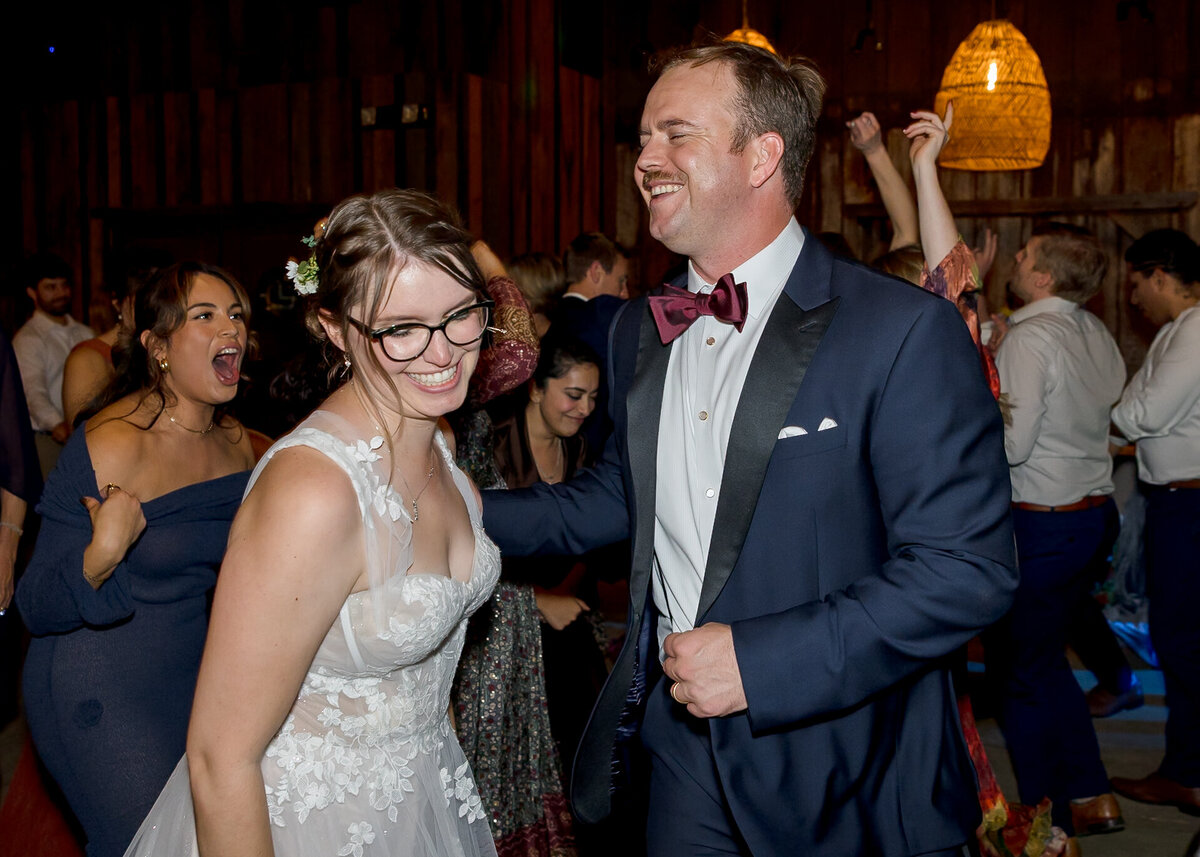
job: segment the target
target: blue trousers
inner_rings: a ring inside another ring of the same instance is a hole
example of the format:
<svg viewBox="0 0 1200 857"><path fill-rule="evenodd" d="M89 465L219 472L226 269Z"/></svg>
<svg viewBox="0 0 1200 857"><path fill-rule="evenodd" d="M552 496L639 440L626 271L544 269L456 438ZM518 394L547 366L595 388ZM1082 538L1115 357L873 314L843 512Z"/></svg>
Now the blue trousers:
<svg viewBox="0 0 1200 857"><path fill-rule="evenodd" d="M1200 787L1200 617L1200 489L1173 490L1143 485L1147 500L1145 539L1150 634L1163 673L1168 711L1165 755L1158 773L1188 787Z"/></svg>
<svg viewBox="0 0 1200 857"><path fill-rule="evenodd" d="M1096 579L1098 563L1106 562L1119 527L1118 511L1111 499L1100 507L1071 512L1036 512L1014 508L1013 519L1021 577L1012 611L984 634L988 680L994 683L999 705L999 719L1016 775L1021 802L1032 806L1048 795L1053 802L1053 822L1072 834L1069 800L1107 793L1110 789L1085 697L1073 675L1065 651L1072 612Z"/></svg>

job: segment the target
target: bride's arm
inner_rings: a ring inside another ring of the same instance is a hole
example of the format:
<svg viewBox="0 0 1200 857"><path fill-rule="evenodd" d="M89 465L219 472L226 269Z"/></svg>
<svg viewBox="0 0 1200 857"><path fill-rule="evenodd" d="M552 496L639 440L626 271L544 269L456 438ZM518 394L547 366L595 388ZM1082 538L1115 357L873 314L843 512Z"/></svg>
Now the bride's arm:
<svg viewBox="0 0 1200 857"><path fill-rule="evenodd" d="M256 857L273 854L264 786L260 766L265 749L289 712L311 661L365 564L361 518L351 483L337 465L314 450L296 448L280 451L260 476L235 518L220 575L189 728L187 748L199 846L204 857Z"/></svg>

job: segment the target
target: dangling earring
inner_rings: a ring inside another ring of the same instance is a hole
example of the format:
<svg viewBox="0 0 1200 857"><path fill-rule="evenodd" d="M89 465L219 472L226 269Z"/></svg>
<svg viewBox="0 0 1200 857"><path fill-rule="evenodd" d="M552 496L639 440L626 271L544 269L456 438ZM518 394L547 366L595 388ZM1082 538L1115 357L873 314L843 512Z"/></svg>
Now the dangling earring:
<svg viewBox="0 0 1200 857"><path fill-rule="evenodd" d="M163 374L168 374L170 370L169 366L169 362L164 358L159 360L159 365L160 369Z"/></svg>
<svg viewBox="0 0 1200 857"><path fill-rule="evenodd" d="M343 377L350 373L352 366L351 361L347 353L344 357L343 364L342 375Z"/></svg>

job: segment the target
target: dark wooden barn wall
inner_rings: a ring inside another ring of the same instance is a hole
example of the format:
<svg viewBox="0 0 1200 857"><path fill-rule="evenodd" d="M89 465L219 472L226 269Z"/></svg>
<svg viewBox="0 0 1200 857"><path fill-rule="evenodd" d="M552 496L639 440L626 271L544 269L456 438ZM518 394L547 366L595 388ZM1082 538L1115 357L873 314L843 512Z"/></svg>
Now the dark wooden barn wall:
<svg viewBox="0 0 1200 857"><path fill-rule="evenodd" d="M724 34L740 24L740 4L731 0L614 0L586 13L562 0L454 0L398 3L373 0L284 3L191 0L136 17L99 16L94 79L35 94L21 101L19 144L4 149L8 174L19 174L11 253L54 248L74 263L85 286L100 282L110 247L144 235L159 241L191 228L195 252L214 253L247 279L299 250L295 240L332 204L349 193L400 184L428 189L459 206L469 226L506 255L537 249L557 252L578 230L604 229L640 246L648 278L664 270L671 258L645 236L644 215L629 178L645 78L641 71L646 53L708 31ZM1149 0L1152 22L1133 9L1122 22L1108 0L994 3L988 0L850 0L840 3L748 0L749 21L783 51L813 56L830 82L800 219L814 228L840 231L868 258L884 246L887 231L864 163L848 142L843 123L866 108L875 111L889 134L889 148L905 172L907 147L899 133L910 109L931 104L943 68L959 42L997 7L1022 30L1040 54L1054 99L1053 139L1047 162L1036 170L998 173L944 172L944 184L968 240L989 226L1001 235L1001 256L988 296L998 303L1015 253L1037 217L1058 215L1091 226L1111 250L1115 268L1094 307L1134 352L1142 339L1120 293L1119 256L1131 238L1154 226L1177 226L1200 238L1200 51L1200 11L1192 0ZM412 102L432 108L430 124L401 130L364 130L358 120L361 108ZM851 49L866 28L874 31L860 52Z"/></svg>

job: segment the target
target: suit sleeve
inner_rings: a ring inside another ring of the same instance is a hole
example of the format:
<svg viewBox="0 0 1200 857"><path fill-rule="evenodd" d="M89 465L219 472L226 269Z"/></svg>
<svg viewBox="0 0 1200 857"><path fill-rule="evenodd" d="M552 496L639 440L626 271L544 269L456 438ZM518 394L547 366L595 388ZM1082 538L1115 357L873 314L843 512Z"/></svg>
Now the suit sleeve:
<svg viewBox="0 0 1200 857"><path fill-rule="evenodd" d="M602 459L567 482L550 485L541 483L525 489L483 491L483 517L485 528L504 554L519 556L558 555L576 556L629 537L629 519L615 437L610 436Z"/></svg>
<svg viewBox="0 0 1200 857"><path fill-rule="evenodd" d="M732 623L732 633L746 693L751 729L759 732L845 711L894 686L960 646L1008 611L1017 582L1009 509L1010 491L1001 420L955 308L947 302L929 303L912 324L878 397L866 448L887 541L887 555L881 566L861 569L850 586L789 610Z"/></svg>

